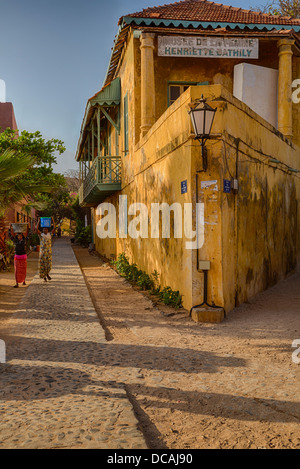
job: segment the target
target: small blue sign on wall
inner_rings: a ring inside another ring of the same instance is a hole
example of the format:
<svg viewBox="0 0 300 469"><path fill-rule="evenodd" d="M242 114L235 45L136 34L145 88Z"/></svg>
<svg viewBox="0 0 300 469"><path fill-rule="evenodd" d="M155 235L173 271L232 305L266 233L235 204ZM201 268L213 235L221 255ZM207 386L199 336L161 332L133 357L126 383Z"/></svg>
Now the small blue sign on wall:
<svg viewBox="0 0 300 469"><path fill-rule="evenodd" d="M187 193L187 180L183 181L181 183L181 194L183 194Z"/></svg>
<svg viewBox="0 0 300 469"><path fill-rule="evenodd" d="M231 181L229 180L223 180L223 192L226 193L231 193Z"/></svg>

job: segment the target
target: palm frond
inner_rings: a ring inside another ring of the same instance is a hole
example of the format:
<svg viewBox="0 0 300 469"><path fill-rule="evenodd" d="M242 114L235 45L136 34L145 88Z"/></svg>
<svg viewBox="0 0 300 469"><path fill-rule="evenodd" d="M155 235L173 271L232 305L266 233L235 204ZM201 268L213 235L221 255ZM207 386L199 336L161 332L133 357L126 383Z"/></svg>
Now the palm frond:
<svg viewBox="0 0 300 469"><path fill-rule="evenodd" d="M30 215L31 210L34 209L41 211L47 210L47 209L49 206L49 202L41 201L36 201L38 202L32 201L31 201L26 204L23 205L23 208L27 215Z"/></svg>
<svg viewBox="0 0 300 469"><path fill-rule="evenodd" d="M9 149L2 152L0 152L0 180L2 184L8 181L21 175L35 163L35 159L30 156L21 156L14 151Z"/></svg>
<svg viewBox="0 0 300 469"><path fill-rule="evenodd" d="M45 184L31 183L19 178L34 165L35 159L30 156L21 156L12 150L6 150L0 153L0 212L4 213L7 208L12 204L30 198L34 200L40 193L49 193L53 191L53 187Z"/></svg>

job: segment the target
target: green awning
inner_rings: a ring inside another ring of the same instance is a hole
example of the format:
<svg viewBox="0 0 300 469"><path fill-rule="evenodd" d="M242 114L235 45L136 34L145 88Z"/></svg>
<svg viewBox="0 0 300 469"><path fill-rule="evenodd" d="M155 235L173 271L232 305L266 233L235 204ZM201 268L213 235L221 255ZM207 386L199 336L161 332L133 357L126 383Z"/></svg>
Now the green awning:
<svg viewBox="0 0 300 469"><path fill-rule="evenodd" d="M119 76L109 84L103 87L102 90L89 100L90 104L93 106L98 105L106 107L111 106L119 105L121 100L121 82Z"/></svg>

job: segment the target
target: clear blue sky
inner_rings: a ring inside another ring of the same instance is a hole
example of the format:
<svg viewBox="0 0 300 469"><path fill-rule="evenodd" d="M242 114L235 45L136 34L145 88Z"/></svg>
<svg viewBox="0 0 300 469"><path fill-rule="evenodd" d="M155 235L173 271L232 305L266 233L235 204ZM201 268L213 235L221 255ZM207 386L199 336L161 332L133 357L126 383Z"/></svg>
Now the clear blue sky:
<svg viewBox="0 0 300 469"><path fill-rule="evenodd" d="M6 82L6 101L13 103L17 122L19 129L31 131L39 130L45 139L58 138L64 141L67 149L64 155L59 157L55 172L62 172L76 168L75 153L81 125L87 100L101 89L109 62L113 42L118 29L118 21L121 16L139 11L144 8L174 2L166 0L131 0L127 1L117 0L0 0L0 78ZM264 0L252 3L256 0L233 0L223 3L248 9L251 5L264 4Z"/></svg>

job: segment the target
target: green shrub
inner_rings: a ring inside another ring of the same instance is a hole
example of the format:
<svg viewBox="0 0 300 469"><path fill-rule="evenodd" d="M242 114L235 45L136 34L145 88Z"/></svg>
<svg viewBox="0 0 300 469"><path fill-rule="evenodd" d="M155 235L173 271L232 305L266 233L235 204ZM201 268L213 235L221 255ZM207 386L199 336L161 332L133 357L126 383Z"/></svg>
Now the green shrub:
<svg viewBox="0 0 300 469"><path fill-rule="evenodd" d="M111 262L115 267L119 274L127 280L133 282L137 285L144 290L150 290L151 293L157 295L161 301L168 305L178 308L181 306L182 300L182 296L179 291L173 291L170 286L161 289L159 282L159 274L156 270L150 275L143 271L139 270L136 264L130 264L129 259L125 253L120 253L116 261Z"/></svg>
<svg viewBox="0 0 300 469"><path fill-rule="evenodd" d="M116 268L119 274L127 280L137 283L139 278L140 278L143 273L141 270L139 270L136 264L130 264L129 260L125 253L121 253L118 257L116 261L112 261L112 263Z"/></svg>
<svg viewBox="0 0 300 469"><path fill-rule="evenodd" d="M112 261L112 263L116 268L118 272L121 276L126 278L128 276L130 269L130 265L128 257L124 254L126 253L121 253L118 257L116 261Z"/></svg>
<svg viewBox="0 0 300 469"><path fill-rule="evenodd" d="M10 270L10 266L13 262L14 257L15 253L15 249L14 244L12 240L6 240L1 244L0 257L0 270L5 269L9 271Z"/></svg>
<svg viewBox="0 0 300 469"><path fill-rule="evenodd" d="M127 276L126 279L135 283L139 280L138 279L142 272L143 271L139 270L136 264L131 264L129 267Z"/></svg>
<svg viewBox="0 0 300 469"><path fill-rule="evenodd" d="M167 305L174 306L172 307L178 308L181 306L182 300L182 296L179 291L174 291L168 286L164 288L158 293L159 298Z"/></svg>
<svg viewBox="0 0 300 469"><path fill-rule="evenodd" d="M156 294L158 294L160 291L160 287L159 278L160 274L155 270L154 271L151 275L152 280L153 284L152 288L151 289L151 293Z"/></svg>
<svg viewBox="0 0 300 469"><path fill-rule="evenodd" d="M147 273L143 272L141 272L136 282L138 286L144 290L153 290L154 288L154 283L152 278Z"/></svg>
<svg viewBox="0 0 300 469"><path fill-rule="evenodd" d="M77 231L76 238L79 243L84 246L88 246L92 241L92 233L91 226L85 226L87 227L82 227L81 229Z"/></svg>
<svg viewBox="0 0 300 469"><path fill-rule="evenodd" d="M75 234L75 238L78 239L78 238L81 234L82 231L85 227L84 222L82 220L78 219L77 221L76 219L76 227Z"/></svg>
<svg viewBox="0 0 300 469"><path fill-rule="evenodd" d="M5 262L5 263L7 266L11 264L13 261L15 253L15 248L14 244L12 240L6 240L5 244L6 244Z"/></svg>

